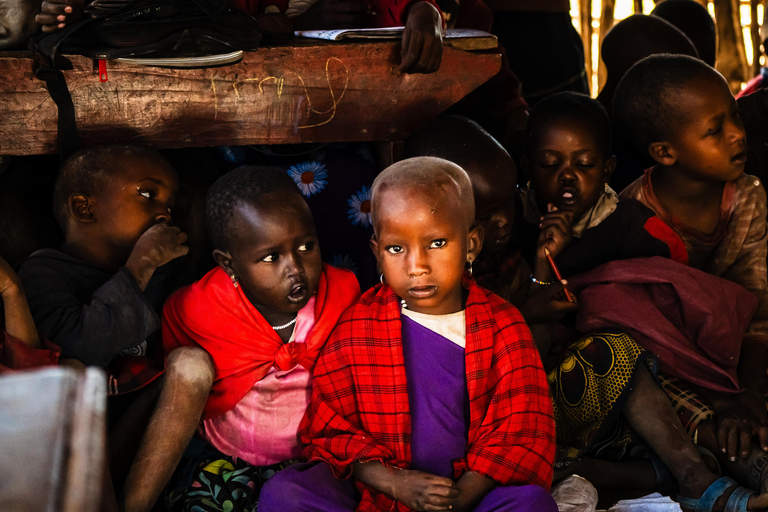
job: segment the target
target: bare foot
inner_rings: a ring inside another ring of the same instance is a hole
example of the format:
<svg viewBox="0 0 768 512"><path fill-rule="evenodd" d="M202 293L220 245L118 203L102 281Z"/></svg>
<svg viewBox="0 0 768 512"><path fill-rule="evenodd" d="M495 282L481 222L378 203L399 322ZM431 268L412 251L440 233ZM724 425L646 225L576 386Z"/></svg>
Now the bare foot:
<svg viewBox="0 0 768 512"><path fill-rule="evenodd" d="M71 24L82 18L85 6L85 0L43 0L41 6L41 11L35 18L36 22L41 25L43 33L51 33L63 29L66 25Z"/></svg>

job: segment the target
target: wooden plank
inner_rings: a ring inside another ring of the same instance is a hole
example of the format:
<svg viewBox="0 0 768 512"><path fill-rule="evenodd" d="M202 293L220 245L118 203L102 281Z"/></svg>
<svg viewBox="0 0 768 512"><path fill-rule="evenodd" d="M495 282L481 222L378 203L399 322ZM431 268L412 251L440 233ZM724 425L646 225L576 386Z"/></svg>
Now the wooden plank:
<svg viewBox="0 0 768 512"><path fill-rule="evenodd" d="M246 53L242 62L230 66L202 69L172 69L132 65L112 61L108 63L109 82L101 83L92 60L78 56L69 57L75 69L64 72L74 103L81 140L85 143L129 141L161 148L212 146L226 144L268 144L342 141L401 140L497 73L502 61L497 51L485 53L461 51L446 45L440 70L430 75L405 75L398 72L399 46L398 42L334 43L316 42L298 46L270 47ZM0 154L28 155L57 152L57 110L42 82L32 75L32 61L27 54L0 52L0 150Z"/></svg>

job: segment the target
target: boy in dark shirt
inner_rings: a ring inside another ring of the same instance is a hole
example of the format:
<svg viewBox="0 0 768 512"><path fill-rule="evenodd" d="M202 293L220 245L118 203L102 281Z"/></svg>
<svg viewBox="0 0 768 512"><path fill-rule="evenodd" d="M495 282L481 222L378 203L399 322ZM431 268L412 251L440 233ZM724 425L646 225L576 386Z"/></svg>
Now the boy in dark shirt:
<svg viewBox="0 0 768 512"><path fill-rule="evenodd" d="M45 249L34 253L18 270L36 323L42 333L61 347L63 356L77 359L86 364L105 367L109 380L110 397L110 467L114 481L120 483L128 472L118 504L122 511L149 511L173 471L197 425L212 383L213 371L209 357L202 350L184 347L170 352L164 363L148 356L157 352L150 347L160 324L157 312L169 290L162 290L166 272L157 268L187 253L186 234L171 224L171 211L178 187L178 177L168 162L156 151L126 145L88 147L71 157L61 169L54 192L54 211L66 238L61 250ZM122 433L134 434L144 420L149 426L139 444Z"/></svg>

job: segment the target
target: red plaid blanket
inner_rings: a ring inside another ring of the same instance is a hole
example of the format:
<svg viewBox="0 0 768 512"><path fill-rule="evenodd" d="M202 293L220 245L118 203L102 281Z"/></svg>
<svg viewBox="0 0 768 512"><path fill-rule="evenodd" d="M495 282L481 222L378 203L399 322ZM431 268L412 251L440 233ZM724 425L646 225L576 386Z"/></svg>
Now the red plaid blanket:
<svg viewBox="0 0 768 512"><path fill-rule="evenodd" d="M308 460L326 460L338 477L349 477L352 463L378 460L389 466L407 469L411 456L411 423L401 335L400 300L387 285L378 285L363 295L356 305L345 313L319 358L315 368L311 403L299 430ZM547 380L529 330L518 311L508 303L470 281L464 282L469 291L466 310L466 373L470 404L470 424L466 460L453 463L492 478L502 485L535 484L549 488L552 480L555 451L555 428ZM408 511L407 507L388 496L357 482L363 496L357 511L393 510Z"/></svg>

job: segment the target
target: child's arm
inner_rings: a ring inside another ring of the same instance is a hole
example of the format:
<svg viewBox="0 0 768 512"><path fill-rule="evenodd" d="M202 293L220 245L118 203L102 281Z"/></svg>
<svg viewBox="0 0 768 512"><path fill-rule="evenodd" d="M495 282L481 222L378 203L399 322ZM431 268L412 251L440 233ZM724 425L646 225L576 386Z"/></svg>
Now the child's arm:
<svg viewBox="0 0 768 512"><path fill-rule="evenodd" d="M369 486L387 494L410 508L418 511L427 510L456 510L454 502L459 493L454 482L450 479L415 470L390 469L378 461L363 462L353 464L352 476Z"/></svg>
<svg viewBox="0 0 768 512"><path fill-rule="evenodd" d="M131 274L125 269L121 269L88 297L80 297L73 282L89 278L82 275L71 262L63 263L54 259L34 257L22 264L19 272L34 320L41 333L61 347L62 357L77 359L88 365L105 366L120 351L137 346L160 327L158 316L147 300Z"/></svg>
<svg viewBox="0 0 768 512"><path fill-rule="evenodd" d="M0 257L0 293L4 305L5 332L23 342L32 349L39 349L43 347L36 328L19 278L4 259Z"/></svg>

